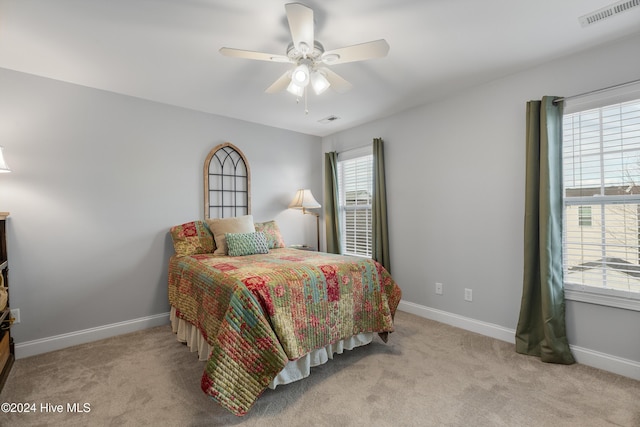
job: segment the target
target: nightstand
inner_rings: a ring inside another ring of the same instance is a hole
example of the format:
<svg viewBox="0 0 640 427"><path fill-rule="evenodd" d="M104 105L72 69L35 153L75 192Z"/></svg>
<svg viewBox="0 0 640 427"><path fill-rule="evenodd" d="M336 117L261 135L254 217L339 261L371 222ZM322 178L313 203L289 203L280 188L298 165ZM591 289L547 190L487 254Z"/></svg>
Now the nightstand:
<svg viewBox="0 0 640 427"><path fill-rule="evenodd" d="M290 248L295 249L310 251L315 251L317 250L313 247L312 247L305 245L291 245Z"/></svg>

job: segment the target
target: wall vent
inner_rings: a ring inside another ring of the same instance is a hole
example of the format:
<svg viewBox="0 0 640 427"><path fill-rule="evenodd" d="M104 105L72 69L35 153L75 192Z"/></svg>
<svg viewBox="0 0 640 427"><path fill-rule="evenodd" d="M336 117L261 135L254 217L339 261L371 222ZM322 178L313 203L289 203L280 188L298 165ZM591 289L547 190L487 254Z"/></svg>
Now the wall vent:
<svg viewBox="0 0 640 427"><path fill-rule="evenodd" d="M582 27L585 27L596 23L632 9L633 8L640 6L640 0L622 0L588 14L578 17Z"/></svg>

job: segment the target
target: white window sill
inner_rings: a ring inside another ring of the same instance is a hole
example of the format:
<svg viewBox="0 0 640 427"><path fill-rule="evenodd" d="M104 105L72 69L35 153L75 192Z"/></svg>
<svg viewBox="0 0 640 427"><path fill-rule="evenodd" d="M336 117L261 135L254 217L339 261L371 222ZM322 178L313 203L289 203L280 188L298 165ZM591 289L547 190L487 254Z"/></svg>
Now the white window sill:
<svg viewBox="0 0 640 427"><path fill-rule="evenodd" d="M340 254L342 255L363 258L368 259L372 259L372 256L368 255L364 255L355 253L344 252Z"/></svg>
<svg viewBox="0 0 640 427"><path fill-rule="evenodd" d="M566 300L570 300L625 309L627 310L640 311L640 295L636 294L629 296L621 296L608 293L607 290L602 290L594 289L593 291L583 286L578 286L569 284L565 284L564 294Z"/></svg>

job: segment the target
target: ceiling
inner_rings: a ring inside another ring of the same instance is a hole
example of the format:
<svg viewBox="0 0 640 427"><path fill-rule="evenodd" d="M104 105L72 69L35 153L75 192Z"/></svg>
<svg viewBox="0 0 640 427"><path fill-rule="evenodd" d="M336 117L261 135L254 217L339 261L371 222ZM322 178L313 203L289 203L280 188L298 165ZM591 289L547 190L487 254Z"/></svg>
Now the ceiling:
<svg viewBox="0 0 640 427"><path fill-rule="evenodd" d="M288 91L270 95L263 92L291 65L226 57L217 52L222 46L285 55L290 38L283 0L0 0L0 67L154 101L314 135L325 136L551 60L640 31L640 7L583 28L577 18L613 3L609 0L301 0L314 10L315 37L329 50L383 38L391 45L387 58L335 65L330 68L352 83L354 88L340 95L330 89L319 96L311 93L308 98L309 114ZM340 118L329 123L319 122L330 115Z"/></svg>

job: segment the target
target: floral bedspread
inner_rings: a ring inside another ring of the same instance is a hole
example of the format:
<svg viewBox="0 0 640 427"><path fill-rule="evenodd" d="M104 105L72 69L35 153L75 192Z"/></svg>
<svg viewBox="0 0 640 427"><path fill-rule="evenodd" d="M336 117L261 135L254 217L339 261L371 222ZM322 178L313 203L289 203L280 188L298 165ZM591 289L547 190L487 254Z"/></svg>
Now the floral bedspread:
<svg viewBox="0 0 640 427"><path fill-rule="evenodd" d="M386 333L393 331L393 316L401 297L401 291L388 272L377 262L367 259L291 249L271 249L269 254L233 257L204 254L188 256L173 256L169 263L169 303L174 306L179 317L195 325L213 348L203 374L201 385L202 390L236 415L245 415L259 396L288 361L297 359L312 350L361 332L378 332L386 342Z"/></svg>

